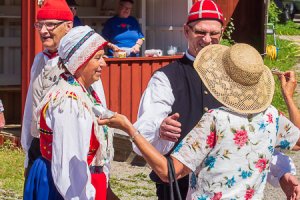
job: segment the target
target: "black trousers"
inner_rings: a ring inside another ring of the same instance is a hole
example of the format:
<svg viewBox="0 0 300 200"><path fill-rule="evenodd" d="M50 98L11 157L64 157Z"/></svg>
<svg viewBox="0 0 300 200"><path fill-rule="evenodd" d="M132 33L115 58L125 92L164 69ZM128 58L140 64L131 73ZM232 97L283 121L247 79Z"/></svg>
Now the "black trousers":
<svg viewBox="0 0 300 200"><path fill-rule="evenodd" d="M168 184L156 183L156 194L158 198L158 200L169 200L169 186ZM182 200L185 200L187 195L189 184L189 175L186 176L180 179L178 179L178 183L181 195ZM174 194L175 200L178 200L177 196L178 195ZM172 187L175 188L175 186Z"/></svg>

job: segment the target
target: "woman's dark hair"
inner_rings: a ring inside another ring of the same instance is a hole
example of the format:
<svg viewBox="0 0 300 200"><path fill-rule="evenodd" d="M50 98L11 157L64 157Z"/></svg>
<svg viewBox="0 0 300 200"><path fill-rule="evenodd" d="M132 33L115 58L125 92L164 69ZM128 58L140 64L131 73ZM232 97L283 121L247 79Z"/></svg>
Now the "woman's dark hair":
<svg viewBox="0 0 300 200"><path fill-rule="evenodd" d="M129 3L134 4L134 1L132 0L120 0L120 3L127 2L131 2Z"/></svg>

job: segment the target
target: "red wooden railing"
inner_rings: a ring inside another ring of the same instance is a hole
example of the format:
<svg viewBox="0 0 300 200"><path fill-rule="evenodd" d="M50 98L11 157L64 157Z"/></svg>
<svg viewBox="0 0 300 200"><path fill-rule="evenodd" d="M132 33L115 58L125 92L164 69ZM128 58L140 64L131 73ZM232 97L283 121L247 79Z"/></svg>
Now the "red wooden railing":
<svg viewBox="0 0 300 200"><path fill-rule="evenodd" d="M112 110L122 114L126 115L131 122L136 122L137 115L140 99L153 73L158 69L164 66L177 59L181 58L181 56L165 56L163 57L155 57L151 58L147 57L119 59L115 58L110 58L106 59L107 67L104 67L102 73L102 77L101 77L103 84L106 98L107 106Z"/></svg>

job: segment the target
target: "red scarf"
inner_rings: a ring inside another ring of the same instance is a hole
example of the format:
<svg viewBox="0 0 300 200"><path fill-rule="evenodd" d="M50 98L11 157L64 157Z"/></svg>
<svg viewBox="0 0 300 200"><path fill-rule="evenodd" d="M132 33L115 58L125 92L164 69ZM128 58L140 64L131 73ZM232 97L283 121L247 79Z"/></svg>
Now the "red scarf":
<svg viewBox="0 0 300 200"><path fill-rule="evenodd" d="M58 52L57 51L52 53L48 51L43 51L44 56L45 55L50 59L54 58L54 57L58 56Z"/></svg>

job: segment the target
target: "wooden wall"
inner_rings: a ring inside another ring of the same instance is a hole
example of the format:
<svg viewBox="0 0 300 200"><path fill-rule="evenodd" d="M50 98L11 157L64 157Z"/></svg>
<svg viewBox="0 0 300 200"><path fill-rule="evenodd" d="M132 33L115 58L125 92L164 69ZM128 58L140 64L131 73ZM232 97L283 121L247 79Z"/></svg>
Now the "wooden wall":
<svg viewBox="0 0 300 200"><path fill-rule="evenodd" d="M103 68L102 77L101 77L104 87L106 98L107 106L112 110L122 114L126 115L131 122L135 122L136 121L139 104L141 96L143 92L147 86L150 79L153 73L158 69L168 64L174 60L179 58L182 56L175 56L171 57L167 57L147 58L134 58L120 59L112 58L106 59L107 67Z"/></svg>
<svg viewBox="0 0 300 200"><path fill-rule="evenodd" d="M236 42L244 42L254 46L261 53L263 53L265 48L265 32L266 28L265 27L267 17L267 0L239 0L239 1L233 13L232 17L234 20L234 24L236 29L232 36Z"/></svg>

